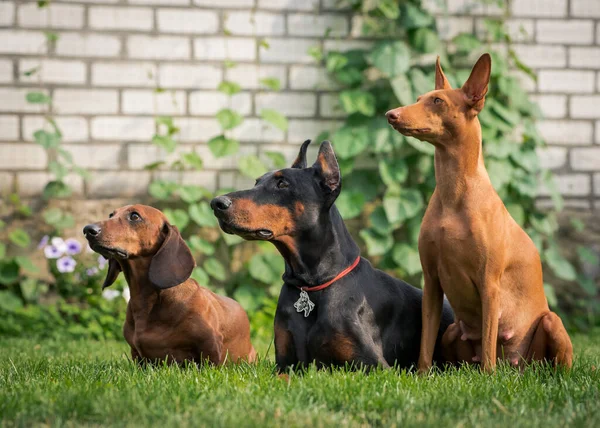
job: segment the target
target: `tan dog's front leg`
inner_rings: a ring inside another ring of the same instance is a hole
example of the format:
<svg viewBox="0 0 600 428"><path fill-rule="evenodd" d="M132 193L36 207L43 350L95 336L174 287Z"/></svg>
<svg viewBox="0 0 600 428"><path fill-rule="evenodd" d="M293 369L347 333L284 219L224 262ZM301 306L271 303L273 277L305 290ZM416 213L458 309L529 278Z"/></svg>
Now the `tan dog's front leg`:
<svg viewBox="0 0 600 428"><path fill-rule="evenodd" d="M431 369L436 340L440 324L443 302L443 292L438 278L433 278L425 271L424 276L425 283L424 287L422 307L422 330L419 359L418 364L418 372L423 373Z"/></svg>
<svg viewBox="0 0 600 428"><path fill-rule="evenodd" d="M481 295L482 301L482 367L485 372L493 372L496 366L497 350L498 330L500 310L500 303L497 282L487 282Z"/></svg>

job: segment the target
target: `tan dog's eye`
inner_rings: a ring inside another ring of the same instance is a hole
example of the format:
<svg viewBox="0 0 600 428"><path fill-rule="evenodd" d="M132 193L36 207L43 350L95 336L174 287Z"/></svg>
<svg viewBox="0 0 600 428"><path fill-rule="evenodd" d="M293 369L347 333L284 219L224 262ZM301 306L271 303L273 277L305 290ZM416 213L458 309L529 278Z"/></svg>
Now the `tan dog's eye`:
<svg viewBox="0 0 600 428"><path fill-rule="evenodd" d="M434 100L434 104L439 105L443 103L444 102L443 99L436 97Z"/></svg>
<svg viewBox="0 0 600 428"><path fill-rule="evenodd" d="M289 185L286 181L282 180L279 180L277 183L277 188L282 189L289 187Z"/></svg>
<svg viewBox="0 0 600 428"><path fill-rule="evenodd" d="M132 212L129 217L129 220L132 221L137 221L141 220L141 219L140 215L136 212Z"/></svg>

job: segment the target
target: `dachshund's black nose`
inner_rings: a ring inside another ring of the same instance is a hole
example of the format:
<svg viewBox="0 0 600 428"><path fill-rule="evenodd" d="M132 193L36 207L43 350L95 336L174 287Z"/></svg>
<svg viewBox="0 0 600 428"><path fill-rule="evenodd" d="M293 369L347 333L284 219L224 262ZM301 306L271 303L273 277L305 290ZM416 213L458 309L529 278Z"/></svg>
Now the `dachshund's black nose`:
<svg viewBox="0 0 600 428"><path fill-rule="evenodd" d="M94 237L100 234L101 230L100 226L96 224L88 224L90 225L86 225L83 229L83 234L87 237L89 236Z"/></svg>
<svg viewBox="0 0 600 428"><path fill-rule="evenodd" d="M232 203L231 199L226 196L220 196L213 199L210 204L212 209L215 210L225 211L226 210L230 207Z"/></svg>

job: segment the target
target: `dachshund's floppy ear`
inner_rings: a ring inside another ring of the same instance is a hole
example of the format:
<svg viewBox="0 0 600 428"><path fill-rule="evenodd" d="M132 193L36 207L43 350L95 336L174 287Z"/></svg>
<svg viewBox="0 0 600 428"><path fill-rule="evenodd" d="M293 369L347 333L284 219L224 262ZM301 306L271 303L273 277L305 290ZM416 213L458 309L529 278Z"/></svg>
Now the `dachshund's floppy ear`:
<svg viewBox="0 0 600 428"><path fill-rule="evenodd" d="M306 158L307 150L308 146L312 143L310 139L304 142L301 146L297 157L291 166L291 168L300 169L306 168L307 166L307 162Z"/></svg>
<svg viewBox="0 0 600 428"><path fill-rule="evenodd" d="M151 261L149 271L149 279L154 286L159 289L165 289L173 287L186 281L190 276L195 266L195 261L188 247L175 226L165 223L162 229L167 233L163 243Z"/></svg>
<svg viewBox="0 0 600 428"><path fill-rule="evenodd" d="M111 258L108 261L108 270L107 275L103 284L102 289L111 286L116 280L118 276L121 271L120 265L117 260Z"/></svg>

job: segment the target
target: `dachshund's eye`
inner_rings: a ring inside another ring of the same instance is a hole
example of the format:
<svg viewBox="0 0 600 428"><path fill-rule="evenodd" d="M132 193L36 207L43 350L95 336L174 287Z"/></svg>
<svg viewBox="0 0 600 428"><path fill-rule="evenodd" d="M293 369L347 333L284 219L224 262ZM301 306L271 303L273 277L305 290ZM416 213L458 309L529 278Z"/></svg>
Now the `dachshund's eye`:
<svg viewBox="0 0 600 428"><path fill-rule="evenodd" d="M114 213L110 213L109 215L109 219L113 217L114 215Z"/></svg>
<svg viewBox="0 0 600 428"><path fill-rule="evenodd" d="M129 216L129 220L132 221L137 221L141 220L141 219L140 215L136 212L132 212Z"/></svg>
<svg viewBox="0 0 600 428"><path fill-rule="evenodd" d="M289 183L288 183L284 180L279 180L276 185L278 189L282 189L287 188L289 187Z"/></svg>
<svg viewBox="0 0 600 428"><path fill-rule="evenodd" d="M439 105L443 103L444 102L443 99L436 97L434 100L434 104Z"/></svg>

